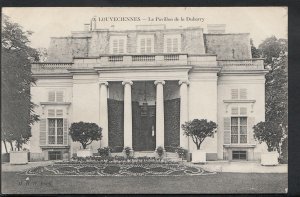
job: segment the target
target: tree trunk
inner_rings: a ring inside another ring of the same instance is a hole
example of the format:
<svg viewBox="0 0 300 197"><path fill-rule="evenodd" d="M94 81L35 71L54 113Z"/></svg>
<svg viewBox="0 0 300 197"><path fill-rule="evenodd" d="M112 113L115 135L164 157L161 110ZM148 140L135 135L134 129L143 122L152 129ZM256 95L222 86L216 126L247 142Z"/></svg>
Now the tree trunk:
<svg viewBox="0 0 300 197"><path fill-rule="evenodd" d="M197 144L197 150L200 150L200 145L202 144Z"/></svg>
<svg viewBox="0 0 300 197"><path fill-rule="evenodd" d="M6 152L7 154L8 152L6 142L4 139L3 141Z"/></svg>
<svg viewBox="0 0 300 197"><path fill-rule="evenodd" d="M84 150L85 149L86 149L87 144L86 146L86 144L82 144Z"/></svg>
<svg viewBox="0 0 300 197"><path fill-rule="evenodd" d="M11 147L11 151L13 151L13 145L11 140L10 142L9 142Z"/></svg>

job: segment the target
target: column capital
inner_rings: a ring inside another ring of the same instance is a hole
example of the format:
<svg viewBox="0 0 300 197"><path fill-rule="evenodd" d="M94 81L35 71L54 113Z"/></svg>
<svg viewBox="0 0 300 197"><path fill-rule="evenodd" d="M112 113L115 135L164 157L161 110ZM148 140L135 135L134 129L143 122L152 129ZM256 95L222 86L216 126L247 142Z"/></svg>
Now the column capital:
<svg viewBox="0 0 300 197"><path fill-rule="evenodd" d="M134 83L130 80L124 80L122 83L122 85L126 85L127 84L132 85Z"/></svg>
<svg viewBox="0 0 300 197"><path fill-rule="evenodd" d="M178 84L180 85L184 83L187 85L191 84L190 83L189 80L179 80Z"/></svg>
<svg viewBox="0 0 300 197"><path fill-rule="evenodd" d="M101 86L102 85L108 86L108 82L106 81L99 81L99 85Z"/></svg>
<svg viewBox="0 0 300 197"><path fill-rule="evenodd" d="M157 80L153 83L156 85L160 83L160 84L165 85L165 81L163 80Z"/></svg>

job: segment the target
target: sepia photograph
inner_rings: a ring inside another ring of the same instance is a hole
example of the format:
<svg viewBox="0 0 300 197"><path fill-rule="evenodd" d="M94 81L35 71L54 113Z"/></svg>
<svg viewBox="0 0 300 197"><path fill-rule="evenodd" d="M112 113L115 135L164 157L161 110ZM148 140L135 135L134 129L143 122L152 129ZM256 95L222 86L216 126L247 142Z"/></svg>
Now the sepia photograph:
<svg viewBox="0 0 300 197"><path fill-rule="evenodd" d="M203 194L213 194L288 193L288 7L263 7L8 7L2 8L1 43L1 194Z"/></svg>

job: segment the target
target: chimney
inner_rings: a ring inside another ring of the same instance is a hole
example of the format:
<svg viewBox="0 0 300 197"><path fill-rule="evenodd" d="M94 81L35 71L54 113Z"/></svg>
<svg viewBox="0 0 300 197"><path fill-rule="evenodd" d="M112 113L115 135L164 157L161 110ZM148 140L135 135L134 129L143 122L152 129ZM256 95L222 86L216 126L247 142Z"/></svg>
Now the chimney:
<svg viewBox="0 0 300 197"><path fill-rule="evenodd" d="M84 23L84 31L90 31L90 24L86 23L85 25Z"/></svg>
<svg viewBox="0 0 300 197"><path fill-rule="evenodd" d="M207 30L209 34L223 34L225 33L226 25L227 24L207 24Z"/></svg>

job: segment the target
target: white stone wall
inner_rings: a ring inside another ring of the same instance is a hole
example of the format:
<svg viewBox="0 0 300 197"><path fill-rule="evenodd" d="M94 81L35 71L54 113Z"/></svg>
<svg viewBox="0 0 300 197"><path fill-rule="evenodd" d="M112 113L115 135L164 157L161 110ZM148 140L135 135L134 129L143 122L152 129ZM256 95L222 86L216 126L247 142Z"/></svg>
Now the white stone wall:
<svg viewBox="0 0 300 197"><path fill-rule="evenodd" d="M101 127L99 124L99 100L100 94L99 89L98 74L92 75L73 75L73 97L72 106L73 110L72 117L72 122L78 122L80 121L96 123ZM79 142L72 142L71 147L71 154L76 153L77 149L83 148ZM100 146L100 141L93 141L87 148L93 149L93 152L97 152L97 150Z"/></svg>
<svg viewBox="0 0 300 197"><path fill-rule="evenodd" d="M47 110L50 108L55 108L55 106L45 105L44 109L42 108L41 103L42 102L48 102L48 92L51 90L62 90L64 93L64 102L72 102L72 80L70 79L56 79L52 78L54 79L41 79L37 80L36 84L31 87L32 102L38 106L34 108L35 113L39 115L41 120L42 119L47 118ZM40 133L39 122L35 122L31 129L32 135L32 136L29 143L30 147L30 152L35 153L41 153L42 151L40 147ZM64 118L68 118L70 123L70 114L72 114L72 109L71 105L68 109L68 114L66 114L67 112L67 106L63 105L58 107L64 109Z"/></svg>
<svg viewBox="0 0 300 197"><path fill-rule="evenodd" d="M223 159L223 150L224 139L223 130L223 122L224 116L231 116L231 106L247 107L247 117L255 117L254 124L265 120L265 78L263 74L255 75L239 75L233 74L231 75L223 75L219 77L218 82L218 102L217 100L218 106L218 159ZM223 101L231 99L231 88L247 88L247 100L254 100L253 109L252 107L252 103L237 103L239 104L232 103L228 105ZM260 158L260 152L265 151L265 144L261 145L255 142L257 144L254 150L254 159L256 160ZM227 106L227 112L225 111Z"/></svg>
<svg viewBox="0 0 300 197"><path fill-rule="evenodd" d="M216 73L212 72L211 73L191 72L189 78L190 76L190 84L188 89L189 95L189 120L198 119L205 119L217 122L217 77ZM208 153L217 153L217 133L212 137L206 138L202 144L200 148L204 150ZM191 138L189 141L189 147L190 151L197 150L196 146Z"/></svg>

